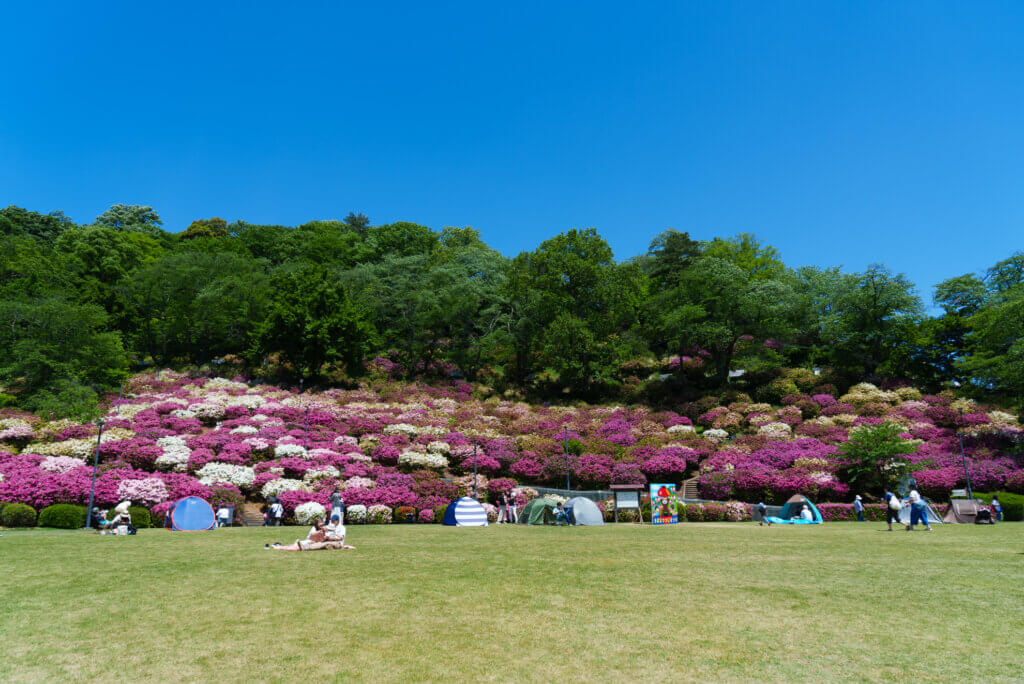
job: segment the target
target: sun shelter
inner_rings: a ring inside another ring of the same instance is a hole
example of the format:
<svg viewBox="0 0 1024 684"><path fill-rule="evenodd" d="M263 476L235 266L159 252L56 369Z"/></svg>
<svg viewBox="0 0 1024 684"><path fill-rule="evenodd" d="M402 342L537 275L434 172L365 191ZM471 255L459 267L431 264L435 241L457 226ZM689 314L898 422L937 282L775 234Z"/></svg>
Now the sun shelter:
<svg viewBox="0 0 1024 684"><path fill-rule="evenodd" d="M940 522L947 523L975 524L980 507L979 501L973 499L952 499L950 505ZM930 515L929 522L932 522ZM931 510L929 506L929 514Z"/></svg>
<svg viewBox="0 0 1024 684"><path fill-rule="evenodd" d="M175 531L194 531L211 530L215 528L216 520L214 511L208 502L199 497L191 496L177 500L169 509L165 522L165 528Z"/></svg>
<svg viewBox="0 0 1024 684"><path fill-rule="evenodd" d="M519 522L523 524L537 525L546 524L555 524L556 520L555 511L556 505L554 501L545 497L538 497L528 502L519 516Z"/></svg>
<svg viewBox="0 0 1024 684"><path fill-rule="evenodd" d="M778 516L772 516L765 518L765 521L774 524L819 524L823 522L823 518L818 510L811 501L801 494L797 494L788 499ZM812 516L812 520L806 520L800 517L800 512L805 504L811 512Z"/></svg>
<svg viewBox="0 0 1024 684"><path fill-rule="evenodd" d="M595 502L584 497L574 497L565 504L565 508L572 511L572 518L575 525L604 525L603 515L600 509Z"/></svg>
<svg viewBox="0 0 1024 684"><path fill-rule="evenodd" d="M463 497L454 501L446 508L443 520L443 525L456 526L488 526L486 511L478 501L469 497Z"/></svg>

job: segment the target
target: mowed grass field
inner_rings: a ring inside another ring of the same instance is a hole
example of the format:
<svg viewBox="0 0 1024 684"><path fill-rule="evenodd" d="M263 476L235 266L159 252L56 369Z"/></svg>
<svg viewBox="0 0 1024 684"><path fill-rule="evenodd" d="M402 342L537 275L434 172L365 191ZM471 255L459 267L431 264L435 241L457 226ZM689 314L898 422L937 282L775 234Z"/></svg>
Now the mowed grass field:
<svg viewBox="0 0 1024 684"><path fill-rule="evenodd" d="M659 527L624 525L589 528L492 527L472 530L429 525L349 526L349 539L359 550L292 553L263 550L265 542L290 542L306 528L235 528L195 534L143 529L135 538L105 537L74 531L4 531L0 543L0 680L215 681L275 680L422 681L441 679L547 681L707 680L816 681L1010 681L1024 677L1024 524L938 527L934 533L889 531L879 523L792 527L721 523Z"/></svg>

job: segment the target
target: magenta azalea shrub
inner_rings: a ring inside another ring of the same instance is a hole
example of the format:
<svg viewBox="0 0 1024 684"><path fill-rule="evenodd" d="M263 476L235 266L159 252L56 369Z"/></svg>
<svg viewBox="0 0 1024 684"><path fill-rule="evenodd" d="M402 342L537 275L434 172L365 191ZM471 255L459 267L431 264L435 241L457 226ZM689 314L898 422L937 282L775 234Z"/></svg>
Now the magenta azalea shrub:
<svg viewBox="0 0 1024 684"><path fill-rule="evenodd" d="M657 411L635 406L543 406L485 396L489 391L458 380L431 385L376 380L359 388L297 393L279 388L161 371L131 377L124 398L109 405L96 478L96 501L105 508L125 498L156 511L180 497L194 495L218 502L261 502L263 492L278 492L289 513L304 503L325 504L331 492L339 488L356 515L412 507L421 519L434 515L458 495L471 494L473 465L478 469L477 492L482 500L515 490L522 505L531 486L565 486L566 468L563 440L572 445L567 474L575 488L606 489L610 484L676 482L697 476L701 496L712 500L780 503L797 492L825 505L838 501L847 506L854 493L837 450L858 427L894 421L915 449L905 459L923 494L939 500L966 484L958 438L962 438L972 485L976 490L1024 491L1024 459L1015 448L1024 435L1019 416L946 394L925 397L911 388L881 389L863 382L843 392L807 381L779 383L775 406L738 392L704 397ZM85 504L89 494L96 427L13 412L0 412L0 502L21 502L39 509L55 503ZM730 520L747 515L738 504L693 508L691 519ZM698 352L658 362L681 373L704 364L707 358Z"/></svg>

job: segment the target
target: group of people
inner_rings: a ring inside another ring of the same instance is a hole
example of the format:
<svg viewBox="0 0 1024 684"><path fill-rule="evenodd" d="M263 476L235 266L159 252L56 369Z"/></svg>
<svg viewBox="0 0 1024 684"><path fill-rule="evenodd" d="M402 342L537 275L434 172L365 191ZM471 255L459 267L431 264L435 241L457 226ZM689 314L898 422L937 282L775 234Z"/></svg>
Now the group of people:
<svg viewBox="0 0 1024 684"><path fill-rule="evenodd" d="M762 526L766 524L771 526L772 521L768 519L767 512L767 506L764 501L758 503L757 508L759 516L759 525ZM808 521L814 521L814 516L809 507L805 504L801 504L801 508L793 517Z"/></svg>
<svg viewBox="0 0 1024 684"><path fill-rule="evenodd" d="M107 512L95 506L90 513L90 526L103 534L119 532L126 534L135 534L136 530L132 523L130 512L131 500L126 500L121 502L113 509L114 517L107 520Z"/></svg>
<svg viewBox="0 0 1024 684"><path fill-rule="evenodd" d="M345 545L346 529L339 515L332 514L329 521L326 525L319 519L314 522L305 539L297 540L292 545L283 545L279 543L265 545L264 549L286 551L306 551L330 549L341 550L354 550L355 546Z"/></svg>
<svg viewBox="0 0 1024 684"><path fill-rule="evenodd" d="M507 494L502 494L498 499L498 512L497 523L518 523L518 513L515 498Z"/></svg>
<svg viewBox="0 0 1024 684"><path fill-rule="evenodd" d="M264 526L281 526L285 515L285 509L277 496L272 496L267 499L266 505L263 507L264 519ZM330 518L337 516L340 522L343 523L345 514L345 502L340 490L335 489L332 494L329 500L330 512Z"/></svg>

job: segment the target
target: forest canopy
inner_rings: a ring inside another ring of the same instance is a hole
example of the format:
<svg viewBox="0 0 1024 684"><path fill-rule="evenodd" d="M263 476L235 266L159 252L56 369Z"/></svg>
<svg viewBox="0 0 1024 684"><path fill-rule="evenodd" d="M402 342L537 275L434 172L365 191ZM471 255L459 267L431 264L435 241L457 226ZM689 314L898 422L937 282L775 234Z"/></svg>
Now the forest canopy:
<svg viewBox="0 0 1024 684"><path fill-rule="evenodd" d="M439 231L409 221L375 225L362 213L286 227L200 217L179 232L167 232L153 207L117 204L82 226L58 211L40 213L11 205L0 212L0 404L56 413L83 413L104 392L115 391L127 373L144 367L237 368L254 377L308 383L351 382L371 372L395 377L479 381L499 390L533 397L661 401L706 389L736 386L772 401L786 395L796 368L840 387L858 382L911 383L935 391L952 387L981 398L1018 401L1024 382L1024 252L1013 253L983 273L967 273L939 283L929 297L939 313L929 316L921 294L906 277L875 264L862 272L787 266L775 249L749 234L700 241L673 229L653 236L647 253L619 262L596 229L567 230L510 259L490 248L473 228L447 227Z"/></svg>

